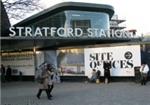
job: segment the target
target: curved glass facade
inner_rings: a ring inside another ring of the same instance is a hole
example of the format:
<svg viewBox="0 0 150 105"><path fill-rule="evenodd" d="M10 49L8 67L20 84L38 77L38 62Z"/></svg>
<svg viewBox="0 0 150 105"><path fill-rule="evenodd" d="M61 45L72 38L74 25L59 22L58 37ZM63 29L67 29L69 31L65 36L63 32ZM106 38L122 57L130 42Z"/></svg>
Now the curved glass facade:
<svg viewBox="0 0 150 105"><path fill-rule="evenodd" d="M73 27L73 22L80 22L79 26L84 27L85 24L85 28L87 24L89 27L90 28L94 28L105 29L109 29L109 15L106 13L100 12L96 12L80 11L75 11L69 10L71 11L65 11L66 19L65 25L68 27ZM83 26L82 24L83 22Z"/></svg>
<svg viewBox="0 0 150 105"><path fill-rule="evenodd" d="M74 21L82 21L86 20L90 22L90 28L94 28L109 29L109 15L107 13L99 12L92 12L84 11L80 11L66 10L68 11L61 12L46 18L42 19L37 22L31 24L35 27L39 26L42 27L44 26L53 27L51 26L56 27L63 27L67 28L68 27L72 27L72 26L71 22Z"/></svg>
<svg viewBox="0 0 150 105"><path fill-rule="evenodd" d="M100 29L107 30L109 29L109 15L107 13L101 12L92 12L86 11L65 10L67 11L57 13L57 14L52 15L49 17L45 18L33 23L33 24L30 26L34 28L39 27L51 27L49 28L54 27L58 28L57 29L61 27L62 28L66 29L70 28L73 34L75 34L75 31L73 31L77 28L79 28L83 31L83 35L81 36L87 36L88 32L87 31L88 28L96 29ZM47 36L51 36L49 31L48 33L47 31ZM59 34L55 33L55 37L59 36L57 35ZM64 33L62 32L64 31L60 32L60 33ZM76 33L78 33L77 31ZM44 31L43 32L44 34Z"/></svg>

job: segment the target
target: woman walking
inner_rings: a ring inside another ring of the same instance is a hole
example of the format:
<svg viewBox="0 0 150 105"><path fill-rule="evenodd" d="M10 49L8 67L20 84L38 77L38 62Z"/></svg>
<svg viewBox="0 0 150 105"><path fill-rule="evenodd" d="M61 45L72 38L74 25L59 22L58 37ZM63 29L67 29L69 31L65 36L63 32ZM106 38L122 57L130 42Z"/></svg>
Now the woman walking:
<svg viewBox="0 0 150 105"><path fill-rule="evenodd" d="M45 93L46 91L47 97L50 101L51 99L48 89L48 79L50 75L50 73L48 69L46 67L46 69L42 71L42 73L40 85L37 95L37 98L40 99L41 94L44 89Z"/></svg>

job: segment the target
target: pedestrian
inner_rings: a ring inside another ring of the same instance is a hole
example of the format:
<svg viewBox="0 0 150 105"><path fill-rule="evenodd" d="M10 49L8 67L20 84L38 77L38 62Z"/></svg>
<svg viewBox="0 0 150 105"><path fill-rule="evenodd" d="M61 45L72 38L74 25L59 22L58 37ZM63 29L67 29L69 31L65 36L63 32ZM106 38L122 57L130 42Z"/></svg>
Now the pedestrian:
<svg viewBox="0 0 150 105"><path fill-rule="evenodd" d="M2 82L5 82L5 74L6 72L5 67L2 63L1 65L1 74Z"/></svg>
<svg viewBox="0 0 150 105"><path fill-rule="evenodd" d="M96 82L99 83L100 83L100 77L101 73L100 70L97 70L96 75Z"/></svg>
<svg viewBox="0 0 150 105"><path fill-rule="evenodd" d="M8 65L6 73L6 79L7 81L11 81L12 79L12 70L10 66L11 65Z"/></svg>
<svg viewBox="0 0 150 105"><path fill-rule="evenodd" d="M53 82L56 83L60 83L61 82L60 77L60 73L58 71L54 73L54 75Z"/></svg>
<svg viewBox="0 0 150 105"><path fill-rule="evenodd" d="M104 61L103 67L104 69L104 76L105 82L107 85L110 81L110 75L111 63L108 61Z"/></svg>
<svg viewBox="0 0 150 105"><path fill-rule="evenodd" d="M96 70L94 68L92 71L92 75L90 81L92 82L96 82Z"/></svg>
<svg viewBox="0 0 150 105"><path fill-rule="evenodd" d="M149 68L147 64L145 63L147 62L143 62L140 68L141 78L141 85L146 85L148 73L149 72Z"/></svg>
<svg viewBox="0 0 150 105"><path fill-rule="evenodd" d="M54 87L54 81L53 80L54 76L54 72L52 67L51 64L48 64L47 67L47 69L50 73L50 75L48 79L48 92L50 97L53 97L51 93Z"/></svg>
<svg viewBox="0 0 150 105"><path fill-rule="evenodd" d="M50 75L50 73L48 69L45 69L42 71L41 78L40 82L41 80L40 85L37 95L37 97L39 100L42 92L43 91L45 91L47 95L47 97L50 101L51 99L51 98L49 94L48 87L48 79Z"/></svg>

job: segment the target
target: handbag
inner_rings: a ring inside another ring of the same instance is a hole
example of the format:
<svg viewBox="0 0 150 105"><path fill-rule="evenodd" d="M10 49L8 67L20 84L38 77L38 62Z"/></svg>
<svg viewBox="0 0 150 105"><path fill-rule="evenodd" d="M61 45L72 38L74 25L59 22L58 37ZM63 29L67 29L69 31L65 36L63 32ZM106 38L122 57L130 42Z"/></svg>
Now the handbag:
<svg viewBox="0 0 150 105"><path fill-rule="evenodd" d="M99 84L100 82L100 80L98 79L96 79L96 83Z"/></svg>
<svg viewBox="0 0 150 105"><path fill-rule="evenodd" d="M44 78L38 77L37 80L38 83L43 84L44 82Z"/></svg>

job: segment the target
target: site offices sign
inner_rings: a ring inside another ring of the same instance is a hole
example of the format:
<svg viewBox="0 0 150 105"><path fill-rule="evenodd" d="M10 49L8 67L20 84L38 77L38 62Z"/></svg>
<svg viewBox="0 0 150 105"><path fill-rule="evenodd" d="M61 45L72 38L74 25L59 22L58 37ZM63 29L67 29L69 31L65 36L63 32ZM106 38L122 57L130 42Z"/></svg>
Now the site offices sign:
<svg viewBox="0 0 150 105"><path fill-rule="evenodd" d="M10 27L9 29L10 33L9 36L12 37L22 37L26 38L31 37L42 37L59 38L80 38L84 37L85 39L85 37L96 38L133 38L136 36L131 32L127 31L115 30L107 30L95 28L89 28L82 30L84 29L78 28L70 28L58 27L60 28L52 27L37 27L33 29L34 28L28 27Z"/></svg>
<svg viewBox="0 0 150 105"><path fill-rule="evenodd" d="M105 61L110 61L112 65L112 67L110 71L111 72L111 76L134 76L134 67L139 66L140 66L141 62L140 47L140 45L133 45L131 46L120 46L110 47L92 48L87 48L84 50L84 54L85 70L85 75L89 77L91 77L92 69L100 70L103 77L104 74L103 63Z"/></svg>

